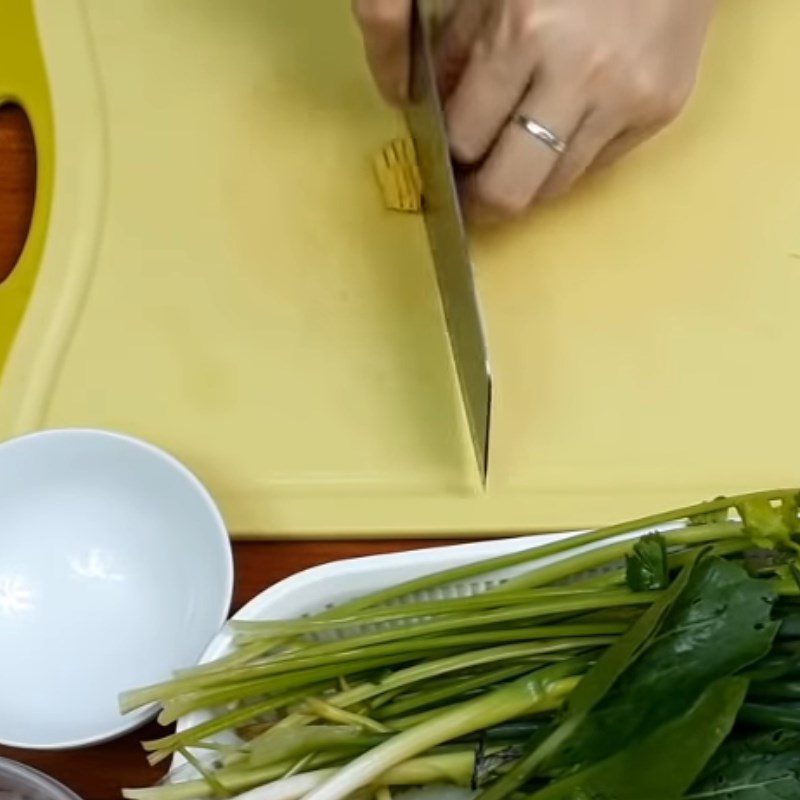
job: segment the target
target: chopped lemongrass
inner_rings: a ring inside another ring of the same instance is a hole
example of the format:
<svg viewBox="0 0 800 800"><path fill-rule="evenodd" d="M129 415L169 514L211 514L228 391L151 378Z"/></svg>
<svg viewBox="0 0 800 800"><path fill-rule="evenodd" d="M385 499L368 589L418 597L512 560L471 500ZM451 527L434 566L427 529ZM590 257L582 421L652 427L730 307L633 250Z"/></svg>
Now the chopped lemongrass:
<svg viewBox="0 0 800 800"><path fill-rule="evenodd" d="M375 172L384 202L387 208L391 210L407 212L419 212L422 207L422 198L423 190L421 174L413 141L407 138L393 140L379 153L374 162Z"/></svg>

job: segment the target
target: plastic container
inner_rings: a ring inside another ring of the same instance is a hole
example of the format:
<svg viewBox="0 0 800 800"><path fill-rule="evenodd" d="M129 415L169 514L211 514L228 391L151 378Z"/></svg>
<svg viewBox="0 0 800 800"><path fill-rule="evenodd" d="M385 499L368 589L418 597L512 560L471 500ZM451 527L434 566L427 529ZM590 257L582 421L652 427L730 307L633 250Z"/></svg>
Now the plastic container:
<svg viewBox="0 0 800 800"><path fill-rule="evenodd" d="M39 771L9 760L0 758L0 792L18 793L26 800L81 800L78 796L66 787Z"/></svg>

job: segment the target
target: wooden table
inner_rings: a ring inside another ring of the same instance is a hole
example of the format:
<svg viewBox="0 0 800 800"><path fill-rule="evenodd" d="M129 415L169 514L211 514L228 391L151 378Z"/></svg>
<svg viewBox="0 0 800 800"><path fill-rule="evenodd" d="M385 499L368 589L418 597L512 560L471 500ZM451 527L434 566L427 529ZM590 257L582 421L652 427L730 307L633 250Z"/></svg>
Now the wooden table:
<svg viewBox="0 0 800 800"><path fill-rule="evenodd" d="M109 800L118 797L122 786L147 786L158 780L161 773L157 770L148 768L138 743L141 738L152 738L156 728L152 726L128 737L102 746L79 751L50 753L14 750L0 747L0 755L38 768L66 784L85 800ZM435 545L441 542L342 542L269 543L241 543L234 546L237 578L234 605L235 610L263 589L300 570L323 563L361 555L385 553ZM34 188L35 160L24 116L16 110L0 108L0 280L9 272L24 241Z"/></svg>

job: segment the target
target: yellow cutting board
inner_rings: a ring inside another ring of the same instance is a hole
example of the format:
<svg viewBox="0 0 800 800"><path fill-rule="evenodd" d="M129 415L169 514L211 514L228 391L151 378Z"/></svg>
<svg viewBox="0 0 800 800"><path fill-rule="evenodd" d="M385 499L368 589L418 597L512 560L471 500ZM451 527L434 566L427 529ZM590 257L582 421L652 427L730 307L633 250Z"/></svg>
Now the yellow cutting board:
<svg viewBox="0 0 800 800"><path fill-rule="evenodd" d="M19 45L0 55L0 94L19 97L33 111L43 166L34 240L16 277L0 288L6 345L15 313L21 320L0 381L0 438L47 426L97 426L127 431L158 443L183 458L216 493L234 533L281 536L508 532L588 525L714 494L796 482L800 473L797 358L800 337L800 105L798 100L800 5L796 0L731 0L721 3L698 90L689 110L669 132L565 201L536 211L524 222L474 240L497 386L489 491L480 492L451 362L422 221L383 210L371 174L371 156L402 127L373 91L345 0L32 0L51 97L44 88L27 0L5 0L0 36Z"/></svg>

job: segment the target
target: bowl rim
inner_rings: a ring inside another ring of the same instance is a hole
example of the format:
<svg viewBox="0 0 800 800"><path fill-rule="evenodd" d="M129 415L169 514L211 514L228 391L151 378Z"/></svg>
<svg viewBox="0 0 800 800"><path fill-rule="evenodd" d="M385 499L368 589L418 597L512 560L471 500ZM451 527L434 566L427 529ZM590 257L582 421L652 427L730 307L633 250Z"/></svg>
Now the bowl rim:
<svg viewBox="0 0 800 800"><path fill-rule="evenodd" d="M216 629L221 629L227 620L231 609L234 587L234 564L231 540L221 512L211 493L194 472L173 455L160 447L135 436L116 431L83 427L63 427L28 433L0 442L0 450L27 445L28 443L45 439L83 439L87 437L112 441L118 445L133 447L164 463L184 476L200 498L210 514L224 554L224 581L220 595L220 606L216 621ZM153 705L127 715L114 727L83 738L43 743L19 741L0 737L0 746L40 751L52 751L78 749L105 743L124 736L152 720L158 712L158 707ZM210 642L216 638L217 633L213 633Z"/></svg>
<svg viewBox="0 0 800 800"><path fill-rule="evenodd" d="M68 787L41 771L22 763L0 756L0 778L4 774L19 777L30 781L35 789L46 792L52 800L81 800L81 798Z"/></svg>

